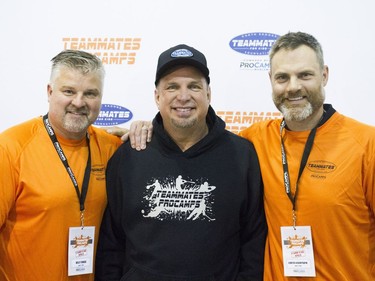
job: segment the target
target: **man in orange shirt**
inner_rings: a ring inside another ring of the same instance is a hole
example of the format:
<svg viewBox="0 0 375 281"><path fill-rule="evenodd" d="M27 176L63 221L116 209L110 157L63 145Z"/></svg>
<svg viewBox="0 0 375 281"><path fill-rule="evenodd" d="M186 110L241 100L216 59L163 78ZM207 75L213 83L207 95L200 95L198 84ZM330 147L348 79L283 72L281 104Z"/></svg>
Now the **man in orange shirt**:
<svg viewBox="0 0 375 281"><path fill-rule="evenodd" d="M323 52L320 44L313 36L300 32L282 35L272 47L270 53L271 68L269 73L275 106L283 113L283 119L270 120L254 124L239 134L254 143L259 158L264 186L265 211L269 229L265 253L265 268L264 281L328 280L375 280L375 214L374 210L375 196L375 128L364 124L338 113L330 104L324 104L325 92L329 71L323 60Z"/></svg>
<svg viewBox="0 0 375 281"><path fill-rule="evenodd" d="M96 120L100 110L103 91L104 69L101 60L87 52L68 50L60 53L52 59L52 71L47 90L50 111L43 117L38 117L15 126L0 134L0 169L3 175L0 179L0 281L21 281L68 280L85 281L94 280L92 271L99 228L106 202L105 173L107 162L122 141L118 138L90 125Z"/></svg>

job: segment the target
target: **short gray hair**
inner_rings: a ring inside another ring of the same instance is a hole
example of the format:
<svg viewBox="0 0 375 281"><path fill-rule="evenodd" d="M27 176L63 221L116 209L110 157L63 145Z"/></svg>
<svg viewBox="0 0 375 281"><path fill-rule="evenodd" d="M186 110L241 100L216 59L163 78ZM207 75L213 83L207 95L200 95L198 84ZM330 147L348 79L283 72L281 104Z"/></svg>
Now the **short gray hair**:
<svg viewBox="0 0 375 281"><path fill-rule="evenodd" d="M319 64L322 69L324 68L324 60L322 47L320 43L318 42L316 38L309 34L302 32L290 32L286 34L279 37L273 45L269 53L270 64L272 64L272 59L276 53L280 50L294 50L302 45L305 45L311 48L316 54Z"/></svg>
<svg viewBox="0 0 375 281"><path fill-rule="evenodd" d="M57 55L51 59L52 65L50 81L51 79L51 83L56 73L60 67L64 66L73 69L77 70L84 74L96 72L100 75L101 80L104 80L105 72L103 64L101 60L96 56L90 53L84 51L76 50L64 50Z"/></svg>

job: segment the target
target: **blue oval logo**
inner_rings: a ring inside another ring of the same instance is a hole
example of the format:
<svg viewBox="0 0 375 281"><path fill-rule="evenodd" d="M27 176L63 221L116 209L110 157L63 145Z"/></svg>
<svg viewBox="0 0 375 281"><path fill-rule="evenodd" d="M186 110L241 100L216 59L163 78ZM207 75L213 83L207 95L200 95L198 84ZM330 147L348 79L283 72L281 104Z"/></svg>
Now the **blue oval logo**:
<svg viewBox="0 0 375 281"><path fill-rule="evenodd" d="M268 55L269 51L276 40L280 36L275 34L270 33L258 32L253 33L248 33L240 35L231 39L229 44L232 49L238 52L243 54L250 55L261 56Z"/></svg>
<svg viewBox="0 0 375 281"><path fill-rule="evenodd" d="M171 57L176 57L174 58L181 57L192 57L193 55L193 54L190 50L184 49L177 49L179 50L175 50L171 55Z"/></svg>
<svg viewBox="0 0 375 281"><path fill-rule="evenodd" d="M133 115L131 111L124 107L118 105L108 104L102 104L100 112L98 116L98 117L94 123L94 125L103 126L112 126L120 124L125 123L132 119Z"/></svg>

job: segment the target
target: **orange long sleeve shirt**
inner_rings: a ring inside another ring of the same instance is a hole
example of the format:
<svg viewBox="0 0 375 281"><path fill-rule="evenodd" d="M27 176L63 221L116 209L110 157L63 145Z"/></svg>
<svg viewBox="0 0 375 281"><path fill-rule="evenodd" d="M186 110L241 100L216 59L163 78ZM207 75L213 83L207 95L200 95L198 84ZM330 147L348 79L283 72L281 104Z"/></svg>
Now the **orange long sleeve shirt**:
<svg viewBox="0 0 375 281"><path fill-rule="evenodd" d="M351 280L362 281L375 280L375 214L374 210L375 198L375 128L358 122L336 112L318 129L310 155L299 182L296 204L297 226L311 226L316 272L316 278L284 277L280 226L292 226L292 204L285 191L281 158L280 120L271 120L254 124L239 134L253 142L259 158L264 186L265 209L269 232L266 244L264 281L299 281L304 280L325 281L329 280L336 281ZM284 129L283 136L289 169L291 188L294 193L303 151L310 131L295 132Z"/></svg>
<svg viewBox="0 0 375 281"><path fill-rule="evenodd" d="M23 281L66 280L85 281L94 280L92 273L73 277L67 277L68 236L69 228L80 226L80 217L79 202L74 186L51 141L40 117L31 120L11 128L0 134L0 169L2 174L0 178L0 281ZM90 127L91 171L89 186L85 202L85 226L95 226L95 237L94 241L95 249L102 215L106 204L105 177L106 163L120 144L120 139L94 127ZM88 154L86 139L78 142L57 137L60 143L81 189Z"/></svg>

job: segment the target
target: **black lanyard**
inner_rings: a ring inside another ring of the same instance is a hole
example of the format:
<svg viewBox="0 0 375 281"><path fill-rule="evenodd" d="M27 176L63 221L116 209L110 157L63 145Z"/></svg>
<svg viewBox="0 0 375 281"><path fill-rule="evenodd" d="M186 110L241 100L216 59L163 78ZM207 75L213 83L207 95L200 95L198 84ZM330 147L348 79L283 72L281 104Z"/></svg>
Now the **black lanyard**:
<svg viewBox="0 0 375 281"><path fill-rule="evenodd" d="M296 213L295 215L296 207L296 202L298 190L298 184L303 171L306 165L308 157L312 149L313 144L316 133L318 127L322 121L322 118L316 127L311 130L304 148L303 155L301 161L298 175L296 183L296 187L294 197L292 194L290 186L290 179L287 160L285 148L283 140L282 132L286 124L284 118L280 125L281 150L284 184L285 190L292 204L293 210L293 225L295 228L296 220Z"/></svg>
<svg viewBox="0 0 375 281"><path fill-rule="evenodd" d="M47 113L43 118L44 125L51 140L61 161L66 169L72 182L77 194L80 205L81 219L81 225L83 228L84 222L83 213L85 209L84 203L85 201L88 189L88 185L91 171L91 155L89 141L89 137L86 133L86 137L88 148L88 158L85 170L84 178L83 180L81 193L79 190L79 186L73 172L68 163L68 161L64 153L62 148L59 143L52 127L49 122L48 115Z"/></svg>

